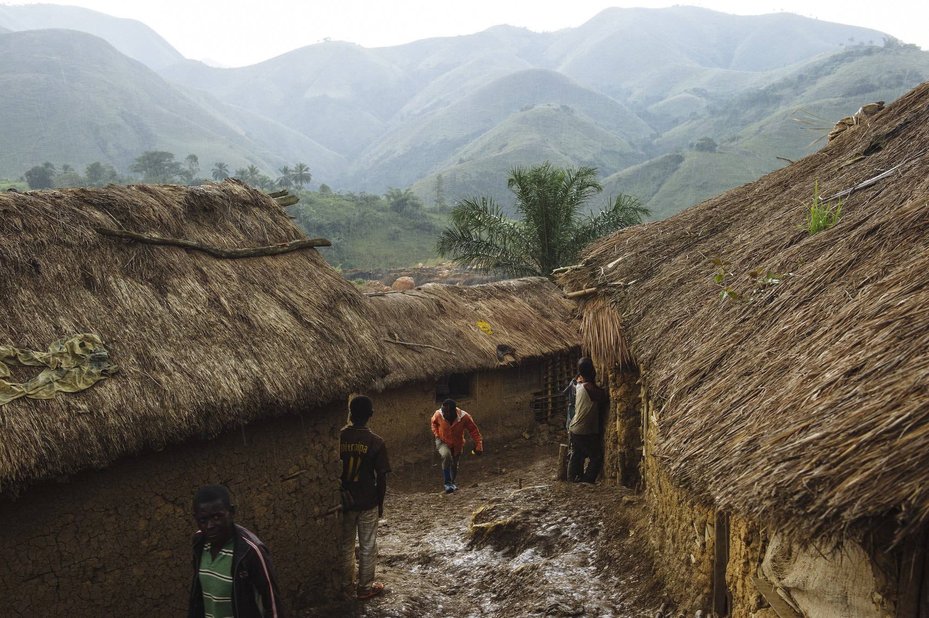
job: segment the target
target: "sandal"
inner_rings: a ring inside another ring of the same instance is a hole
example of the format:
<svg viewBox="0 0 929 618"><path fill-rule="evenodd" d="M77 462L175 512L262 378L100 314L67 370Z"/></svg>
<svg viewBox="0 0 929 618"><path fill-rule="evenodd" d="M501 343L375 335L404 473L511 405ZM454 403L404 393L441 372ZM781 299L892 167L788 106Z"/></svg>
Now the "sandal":
<svg viewBox="0 0 929 618"><path fill-rule="evenodd" d="M385 589L384 583L374 582L368 588L357 591L357 600L367 600L375 597L383 593Z"/></svg>

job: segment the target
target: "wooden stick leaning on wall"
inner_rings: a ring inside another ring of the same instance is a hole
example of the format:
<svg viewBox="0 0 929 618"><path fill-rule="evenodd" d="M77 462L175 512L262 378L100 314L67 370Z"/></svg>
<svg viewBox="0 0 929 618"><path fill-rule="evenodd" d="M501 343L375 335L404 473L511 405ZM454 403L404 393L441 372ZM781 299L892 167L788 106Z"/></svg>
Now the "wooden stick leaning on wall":
<svg viewBox="0 0 929 618"><path fill-rule="evenodd" d="M176 246L181 248L200 251L221 259L235 259L264 256L278 255L308 248L323 247L331 246L331 242L325 238L300 239L268 246L249 248L238 248L228 249L206 245L192 241L182 239L162 237L134 232L101 227L94 230L101 234L109 237L122 238L146 244Z"/></svg>

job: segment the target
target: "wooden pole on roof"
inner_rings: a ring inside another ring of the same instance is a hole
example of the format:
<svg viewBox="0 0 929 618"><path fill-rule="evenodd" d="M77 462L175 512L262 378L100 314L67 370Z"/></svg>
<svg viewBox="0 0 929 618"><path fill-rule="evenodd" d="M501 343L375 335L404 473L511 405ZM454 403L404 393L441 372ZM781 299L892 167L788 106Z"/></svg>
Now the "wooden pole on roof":
<svg viewBox="0 0 929 618"><path fill-rule="evenodd" d="M273 245L250 248L236 248L228 249L215 247L184 239L180 239L140 233L130 231L99 227L95 229L99 234L110 237L125 239L146 244L174 246L182 248L204 252L214 257L222 259L235 259L264 256L278 255L308 248L331 246L331 242L325 238L299 239Z"/></svg>
<svg viewBox="0 0 929 618"><path fill-rule="evenodd" d="M594 293L598 290L597 286L567 293L564 295L568 298L574 298L589 295Z"/></svg>

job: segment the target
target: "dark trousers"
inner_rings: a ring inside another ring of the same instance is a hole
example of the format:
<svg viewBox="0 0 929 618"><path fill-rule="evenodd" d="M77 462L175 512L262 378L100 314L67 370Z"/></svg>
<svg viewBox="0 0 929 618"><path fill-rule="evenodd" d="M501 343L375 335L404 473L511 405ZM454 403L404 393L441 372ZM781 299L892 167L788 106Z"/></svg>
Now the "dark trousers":
<svg viewBox="0 0 929 618"><path fill-rule="evenodd" d="M599 474L603 461L601 438L599 434L581 435L570 433L570 440L572 450L568 466L568 481L574 481L595 482ZM586 470L585 461L587 461Z"/></svg>

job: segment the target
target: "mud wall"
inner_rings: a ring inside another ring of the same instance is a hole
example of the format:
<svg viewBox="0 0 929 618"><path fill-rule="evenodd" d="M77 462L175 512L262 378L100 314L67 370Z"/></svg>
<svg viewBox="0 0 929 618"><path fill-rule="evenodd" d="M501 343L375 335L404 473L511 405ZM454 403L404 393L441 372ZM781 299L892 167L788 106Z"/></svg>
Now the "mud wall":
<svg viewBox="0 0 929 618"><path fill-rule="evenodd" d="M339 515L325 512L339 503L338 429L344 416L342 405L298 416L292 415L233 430L210 441L195 442L122 460L107 469L83 473L60 483L48 483L30 488L16 500L0 496L0 542L6 553L0 564L0 594L4 616L185 616L192 574L190 538L196 527L191 516L191 499L198 485L220 482L229 485L238 507L236 521L254 531L270 547L285 606L329 596L335 588Z"/></svg>
<svg viewBox="0 0 929 618"><path fill-rule="evenodd" d="M614 371L610 373L608 382L610 401L609 411L604 434L604 460L603 475L606 480L632 488L639 487L641 480L641 463L643 455L643 444L639 376L637 369L628 369L621 371Z"/></svg>
<svg viewBox="0 0 929 618"><path fill-rule="evenodd" d="M534 395L540 388L542 366L538 363L527 363L519 367L473 373L470 395L457 400L459 406L472 415L489 449L535 428L531 405ZM430 381L413 383L377 394L372 394L376 413L369 424L371 428L385 439L392 466L419 462L433 457L434 443L429 420L441 404L436 398L435 382Z"/></svg>
<svg viewBox="0 0 929 618"><path fill-rule="evenodd" d="M648 526L655 567L676 602L685 610L708 609L712 603L712 584L715 544L715 511L710 505L689 499L681 490L674 486L664 471L656 451L660 419L657 415L657 409L647 397L647 393L642 385L641 399L644 418L644 454L642 466L646 505L649 516Z"/></svg>
<svg viewBox="0 0 929 618"><path fill-rule="evenodd" d="M713 504L695 498L676 486L667 475L656 452L661 420L656 406L648 397L645 385L640 385L640 396L644 439L643 476L653 558L660 576L680 607L691 611L701 609L707 611L713 609L714 569L716 561L717 541L724 542L728 560L717 576L724 579L724 596L728 596L729 615L735 618L761 617L767 605L757 590L752 579L761 565L767 539L764 530L754 523L732 513L723 522ZM717 531L717 524L726 526Z"/></svg>
<svg viewBox="0 0 929 618"><path fill-rule="evenodd" d="M656 453L661 421L658 411L643 385L640 394L644 438L643 477L650 543L656 571L677 604L686 611L714 610L714 577L724 577L724 596L728 597L728 615L734 618L773 618L778 615L759 591L754 579L760 576L772 584L789 603L805 615L853 615L883 617L893 615L893 589L897 579L894 570L882 567L879 553L871 549L870 557L850 542L830 555L831 550L807 548L789 543L780 543L781 551L773 556L771 533L757 522L732 514L722 519L713 504L696 498L673 484ZM715 571L717 542L725 543L726 566ZM898 558L895 554L882 560L892 565ZM851 599L857 603L852 610L845 606Z"/></svg>
<svg viewBox="0 0 929 618"><path fill-rule="evenodd" d="M731 599L731 617L738 618L759 617L769 615L773 618L776 614L762 612L768 605L752 580L759 572L768 540L766 531L755 523L731 514L729 522L729 558L725 573L726 583Z"/></svg>

